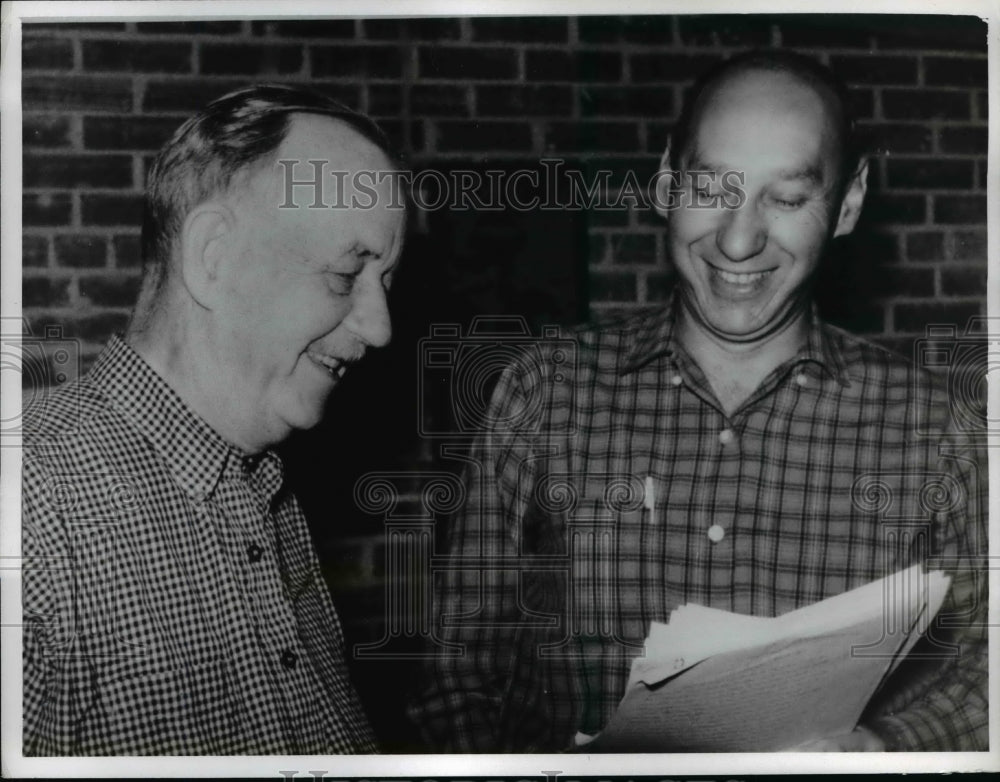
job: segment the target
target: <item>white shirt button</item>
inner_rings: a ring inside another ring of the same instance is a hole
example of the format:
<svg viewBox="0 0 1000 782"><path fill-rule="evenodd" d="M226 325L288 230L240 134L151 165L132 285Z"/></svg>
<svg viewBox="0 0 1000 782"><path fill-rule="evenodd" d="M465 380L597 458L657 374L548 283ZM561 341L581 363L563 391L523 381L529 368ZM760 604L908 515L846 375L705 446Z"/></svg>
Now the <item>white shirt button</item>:
<svg viewBox="0 0 1000 782"><path fill-rule="evenodd" d="M798 373L795 378L795 382L800 386L805 386L808 382L808 377L803 373Z"/></svg>
<svg viewBox="0 0 1000 782"><path fill-rule="evenodd" d="M732 442L734 438L734 432L730 429L724 429L719 433L718 438L720 443L724 445L728 444Z"/></svg>
<svg viewBox="0 0 1000 782"><path fill-rule="evenodd" d="M711 526L707 531L707 535L710 541L714 543L720 542L725 537L725 531L720 525L716 524Z"/></svg>
<svg viewBox="0 0 1000 782"><path fill-rule="evenodd" d="M679 657L675 659L674 664L674 669L679 670L684 667L685 662L684 659Z"/></svg>
<svg viewBox="0 0 1000 782"><path fill-rule="evenodd" d="M671 378L670 382L675 386L680 386L683 382L682 376L678 374L674 374Z"/></svg>

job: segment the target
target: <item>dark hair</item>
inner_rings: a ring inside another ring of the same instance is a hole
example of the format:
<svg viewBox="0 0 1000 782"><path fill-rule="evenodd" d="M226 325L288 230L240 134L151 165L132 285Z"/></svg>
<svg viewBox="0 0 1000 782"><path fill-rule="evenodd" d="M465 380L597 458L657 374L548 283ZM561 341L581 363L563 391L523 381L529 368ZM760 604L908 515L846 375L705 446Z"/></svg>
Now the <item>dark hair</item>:
<svg viewBox="0 0 1000 782"><path fill-rule="evenodd" d="M694 83L685 100L683 108L672 135L670 163L673 170L680 170L680 163L689 145L703 97L715 86L729 77L742 72L757 70L788 73L833 98L837 134L841 159L839 169L841 186L846 185L857 166L863 153L858 141L848 93L844 84L829 68L810 57L788 49L759 49L745 52L723 61L705 73Z"/></svg>
<svg viewBox="0 0 1000 782"><path fill-rule="evenodd" d="M257 84L224 95L182 124L160 151L148 175L142 226L142 254L146 277L142 286L147 296L155 294L165 279L165 269L184 220L190 210L211 196L226 191L234 178L275 151L288 134L292 114L305 113L326 116L342 121L384 152L395 165L397 159L385 134L373 120L333 99L314 91L280 84Z"/></svg>

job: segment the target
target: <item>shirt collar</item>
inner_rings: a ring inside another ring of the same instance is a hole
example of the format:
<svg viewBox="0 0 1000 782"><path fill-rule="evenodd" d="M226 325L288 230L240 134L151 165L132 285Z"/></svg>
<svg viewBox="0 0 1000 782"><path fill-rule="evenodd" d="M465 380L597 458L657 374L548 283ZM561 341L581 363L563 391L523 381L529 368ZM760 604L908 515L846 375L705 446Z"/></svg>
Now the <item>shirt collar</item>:
<svg viewBox="0 0 1000 782"><path fill-rule="evenodd" d="M675 290L670 296L664 308L648 316L640 322L634 333L626 358L620 369L621 375L633 372L653 360L663 356L671 356L675 353L674 330L678 298ZM828 329L820 317L817 305L813 302L810 314L810 325L805 345L793 361L797 362L806 361L815 363L832 377L842 386L850 386L846 365L836 340L832 339Z"/></svg>
<svg viewBox="0 0 1000 782"><path fill-rule="evenodd" d="M227 442L184 403L175 391L119 335L113 335L90 371L91 378L159 454L179 485L196 502L202 502L213 494L220 480L246 480L268 504L283 482L283 468L279 457L270 451L250 456Z"/></svg>

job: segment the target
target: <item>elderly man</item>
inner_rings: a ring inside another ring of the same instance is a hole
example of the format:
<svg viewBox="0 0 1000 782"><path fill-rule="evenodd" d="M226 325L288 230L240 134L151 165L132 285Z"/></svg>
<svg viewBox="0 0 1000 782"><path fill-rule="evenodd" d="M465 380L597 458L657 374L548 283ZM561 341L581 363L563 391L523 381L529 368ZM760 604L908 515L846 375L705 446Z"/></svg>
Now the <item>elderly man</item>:
<svg viewBox="0 0 1000 782"><path fill-rule="evenodd" d="M281 461L270 449L293 432L319 423L328 397L353 364L391 338L386 296L403 241L405 218L395 186L392 157L383 133L368 119L321 95L278 85L260 85L223 96L183 125L161 151L150 173L143 230L144 280L128 333L113 337L86 376L47 399L42 415L26 423L23 496L24 602L24 752L31 755L108 754L301 754L374 752L373 735L346 671L343 638L300 507L284 485ZM313 180L316 171L339 176L341 208L317 208L332 197L294 183Z"/></svg>
<svg viewBox="0 0 1000 782"><path fill-rule="evenodd" d="M811 287L828 241L853 230L865 197L867 164L856 155L843 89L827 69L793 52L764 51L733 57L695 86L663 161L663 181L675 189L661 194L677 288L667 308L610 326L577 331L575 367L554 361L543 348L529 353L501 376L469 472L467 501L451 532L453 558L437 589L438 647L429 665L431 680L413 710L432 746L449 751L560 751L602 731L624 693L630 667L653 621L666 622L674 608L689 602L745 614L773 617L849 590L932 557L953 576L941 623L881 689L852 733L818 737L799 748L817 750L978 750L987 748L986 591L981 569L986 544L985 463L962 432L949 432L950 401L930 376L896 356L821 321L812 302ZM608 514L606 491L637 484L647 510ZM870 498L862 486L877 486L888 502ZM933 486L948 486L936 504L927 497Z"/></svg>

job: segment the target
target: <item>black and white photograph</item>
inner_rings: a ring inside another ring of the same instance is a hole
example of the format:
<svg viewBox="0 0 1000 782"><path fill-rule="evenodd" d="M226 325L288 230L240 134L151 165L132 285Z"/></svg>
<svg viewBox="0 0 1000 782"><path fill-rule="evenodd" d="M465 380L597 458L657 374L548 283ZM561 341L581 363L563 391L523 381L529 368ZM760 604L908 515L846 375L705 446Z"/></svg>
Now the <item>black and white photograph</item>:
<svg viewBox="0 0 1000 782"><path fill-rule="evenodd" d="M1000 329L988 226L1000 218L988 125L1000 8L994 0L922 7L887 0L848 9L793 2L743 14L734 3L426 4L391 3L10 3L4 8L1 111L3 152L2 627L3 776L232 775L293 779L509 775L550 781L610 776L1000 770L990 652L996 653L996 571L990 557L990 464L996 461Z"/></svg>

